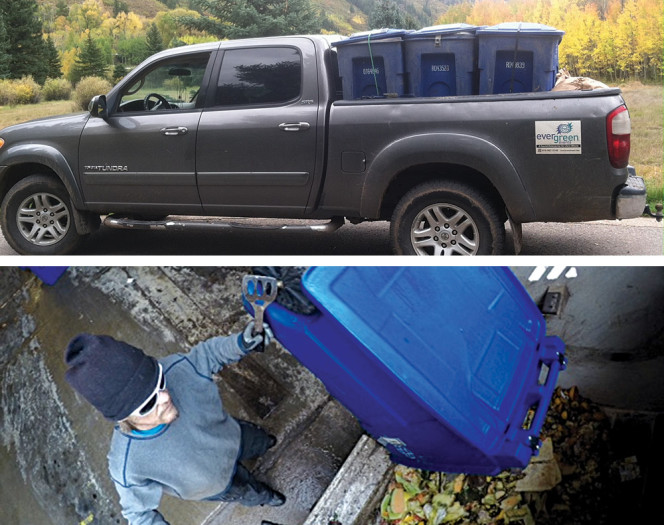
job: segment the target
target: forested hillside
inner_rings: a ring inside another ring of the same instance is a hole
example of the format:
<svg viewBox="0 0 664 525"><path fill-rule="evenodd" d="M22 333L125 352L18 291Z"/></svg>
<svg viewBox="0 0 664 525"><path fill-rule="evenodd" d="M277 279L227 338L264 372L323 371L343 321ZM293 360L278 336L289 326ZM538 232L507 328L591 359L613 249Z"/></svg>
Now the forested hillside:
<svg viewBox="0 0 664 525"><path fill-rule="evenodd" d="M104 76L114 80L145 58L159 49L209 40L246 36L316 32L348 34L373 27L418 28L434 24L463 22L478 25L489 25L509 21L524 21L544 23L566 31L560 49L560 63L573 74L590 76L612 81L636 78L647 81L662 81L663 16L661 0L266 0L245 0L240 7L233 0L4 0L0 4L0 78L19 78L30 75L42 85L46 77L62 76L75 83L84 76Z"/></svg>

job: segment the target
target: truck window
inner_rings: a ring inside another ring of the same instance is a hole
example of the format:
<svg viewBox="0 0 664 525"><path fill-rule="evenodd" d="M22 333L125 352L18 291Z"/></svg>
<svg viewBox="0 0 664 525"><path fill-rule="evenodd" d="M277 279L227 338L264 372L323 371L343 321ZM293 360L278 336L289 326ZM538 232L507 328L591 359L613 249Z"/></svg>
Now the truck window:
<svg viewBox="0 0 664 525"><path fill-rule="evenodd" d="M214 101L215 106L272 105L285 103L298 98L301 92L302 74L301 57L298 49L287 47L277 47L275 48L258 48L229 50L225 52L217 84Z"/></svg>
<svg viewBox="0 0 664 525"><path fill-rule="evenodd" d="M195 108L203 77L210 57L210 53L205 53L169 59L158 63L136 78L124 90L119 101L119 111L124 112L168 110L183 110Z"/></svg>

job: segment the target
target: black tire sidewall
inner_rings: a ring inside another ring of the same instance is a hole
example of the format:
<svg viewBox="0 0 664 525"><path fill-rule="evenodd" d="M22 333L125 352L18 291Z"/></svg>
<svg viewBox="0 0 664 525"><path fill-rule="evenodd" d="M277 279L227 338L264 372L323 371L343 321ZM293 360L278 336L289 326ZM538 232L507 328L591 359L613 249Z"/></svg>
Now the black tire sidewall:
<svg viewBox="0 0 664 525"><path fill-rule="evenodd" d="M16 183L7 193L2 202L2 208L0 212L0 218L2 229L5 239L14 250L23 255L57 255L70 253L81 242L81 236L77 233L74 221L74 213L70 198L67 191L61 183L52 177L45 175L36 174L25 178ZM53 194L65 204L69 213L69 227L65 236L56 243L46 246L38 246L27 240L21 233L16 221L16 217L19 205L27 198L33 194L42 192Z"/></svg>
<svg viewBox="0 0 664 525"><path fill-rule="evenodd" d="M426 208L435 204L450 204L459 208L469 215L475 223L480 240L480 245L476 255L494 255L502 253L505 233L503 223L491 202L469 186L455 183L427 183L413 189L404 196L395 209L391 222L390 235L394 251L399 255L417 255L410 239L413 220Z"/></svg>

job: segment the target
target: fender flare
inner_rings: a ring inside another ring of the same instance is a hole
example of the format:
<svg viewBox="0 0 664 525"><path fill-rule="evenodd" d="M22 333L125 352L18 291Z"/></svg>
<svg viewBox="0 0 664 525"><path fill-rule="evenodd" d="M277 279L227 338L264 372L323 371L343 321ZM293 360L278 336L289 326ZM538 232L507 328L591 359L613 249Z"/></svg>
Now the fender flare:
<svg viewBox="0 0 664 525"><path fill-rule="evenodd" d="M366 175L361 198L361 216L374 217L379 216L383 198L391 182L398 174L407 169L418 165L433 164L455 164L468 167L484 175L497 190L504 202L509 214L521 223L535 219L535 214L530 197L518 173L509 158L494 144L484 139L469 135L446 133L430 133L405 137L391 143L378 153L371 163Z"/></svg>
<svg viewBox="0 0 664 525"><path fill-rule="evenodd" d="M6 168L10 169L14 166L21 164L38 164L46 166L55 173L64 185L70 197L75 208L84 209L84 199L69 163L62 153L55 147L43 144L23 144L15 145L9 148L4 154L2 158L2 163Z"/></svg>

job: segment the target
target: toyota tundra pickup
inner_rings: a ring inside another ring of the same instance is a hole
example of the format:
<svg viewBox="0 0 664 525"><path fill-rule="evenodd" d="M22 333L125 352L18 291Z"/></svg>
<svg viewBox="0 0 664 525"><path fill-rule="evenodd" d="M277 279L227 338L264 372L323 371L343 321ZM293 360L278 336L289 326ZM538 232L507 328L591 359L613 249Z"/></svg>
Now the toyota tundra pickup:
<svg viewBox="0 0 664 525"><path fill-rule="evenodd" d="M136 229L233 228L233 217L312 219L314 229L329 231L346 222L389 221L391 241L396 254L442 255L503 254L508 220L518 245L521 223L544 221L568 222L637 217L645 210L646 185L629 164L630 117L619 89L421 98L412 97L342 100L336 53L331 36L300 36L239 40L189 46L161 52L134 69L107 94L94 97L87 113L50 118L12 126L0 131L0 175L1 223L5 239L19 254L62 254L72 252L83 238L101 226Z"/></svg>

